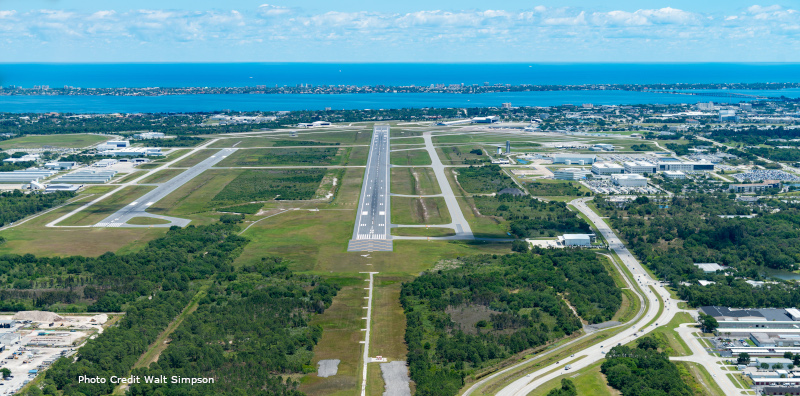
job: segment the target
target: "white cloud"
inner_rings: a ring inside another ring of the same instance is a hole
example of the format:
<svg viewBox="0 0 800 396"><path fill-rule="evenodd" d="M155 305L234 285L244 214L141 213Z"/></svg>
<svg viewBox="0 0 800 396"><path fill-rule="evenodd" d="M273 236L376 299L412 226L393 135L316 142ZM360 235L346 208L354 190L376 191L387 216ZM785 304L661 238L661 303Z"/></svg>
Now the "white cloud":
<svg viewBox="0 0 800 396"><path fill-rule="evenodd" d="M348 55L347 49L368 49L381 52L403 49L399 54L422 51L436 56L446 49L458 49L465 55L474 46L521 54L548 51L555 58L574 49L597 48L597 51L626 52L637 56L648 48L684 48L691 41L699 53L702 44L714 48L726 48L734 39L742 47L763 50L766 45L796 48L800 34L800 14L796 10L779 6L753 6L734 14L705 14L668 7L653 9L621 9L591 12L580 8L536 6L526 10L487 9L483 10L425 10L403 13L372 12L368 11L309 13L300 9L266 4L253 9L221 11L199 11L146 9L126 11L105 10L83 13L74 11L42 10L23 12L0 10L0 49L18 48L23 49L56 42L100 50L109 44L123 48L130 44L174 50L200 43L205 47L241 47L243 53L265 53L253 50L281 44L283 50L312 52L323 47L339 48L337 55L345 59Z"/></svg>

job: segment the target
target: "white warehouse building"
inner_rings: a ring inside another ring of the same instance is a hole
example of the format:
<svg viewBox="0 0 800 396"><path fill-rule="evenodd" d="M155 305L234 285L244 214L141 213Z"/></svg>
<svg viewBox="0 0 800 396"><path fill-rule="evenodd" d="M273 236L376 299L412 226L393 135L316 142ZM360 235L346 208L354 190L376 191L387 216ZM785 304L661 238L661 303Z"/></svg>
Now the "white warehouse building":
<svg viewBox="0 0 800 396"><path fill-rule="evenodd" d="M624 163L624 168L626 173L635 174L652 174L656 173L657 169L656 165L649 162L643 161L630 161Z"/></svg>
<svg viewBox="0 0 800 396"><path fill-rule="evenodd" d="M554 175L554 179L561 180L581 180L586 178L592 173L586 169L580 168L562 168L553 171Z"/></svg>
<svg viewBox="0 0 800 396"><path fill-rule="evenodd" d="M562 246L590 246L594 235L590 234L565 234L562 236L558 236L557 243Z"/></svg>
<svg viewBox="0 0 800 396"><path fill-rule="evenodd" d="M622 187L647 187L647 178L638 174L615 174L611 176L612 182L616 185Z"/></svg>
<svg viewBox="0 0 800 396"><path fill-rule="evenodd" d="M552 156L553 164L583 165L588 165L593 164L596 160L596 155L578 154L556 154Z"/></svg>
<svg viewBox="0 0 800 396"><path fill-rule="evenodd" d="M614 163L608 162L597 162L592 165L591 172L595 174L600 175L620 174L624 172L624 167L620 165Z"/></svg>

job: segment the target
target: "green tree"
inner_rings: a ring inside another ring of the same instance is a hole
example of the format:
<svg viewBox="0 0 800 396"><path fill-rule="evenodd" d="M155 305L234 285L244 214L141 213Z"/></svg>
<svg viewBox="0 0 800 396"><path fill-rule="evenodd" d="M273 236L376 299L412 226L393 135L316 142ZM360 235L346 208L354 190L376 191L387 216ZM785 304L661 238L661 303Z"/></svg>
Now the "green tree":
<svg viewBox="0 0 800 396"><path fill-rule="evenodd" d="M3 367L5 368L0 368L0 373L5 379L5 377L9 377L11 374L11 370L7 368Z"/></svg>
<svg viewBox="0 0 800 396"><path fill-rule="evenodd" d="M750 356L748 353L742 352L744 353L740 353L737 359L737 363L739 364L743 364L745 365L750 363Z"/></svg>
<svg viewBox="0 0 800 396"><path fill-rule="evenodd" d="M512 242L512 251L519 252L528 252L529 248L527 242L523 240L517 239Z"/></svg>
<svg viewBox="0 0 800 396"><path fill-rule="evenodd" d="M769 369L769 367L770 367L768 363L761 363L760 366L761 369Z"/></svg>
<svg viewBox="0 0 800 396"><path fill-rule="evenodd" d="M700 323L702 327L704 332L709 333L713 333L717 329L719 325L716 319L712 316L700 313Z"/></svg>

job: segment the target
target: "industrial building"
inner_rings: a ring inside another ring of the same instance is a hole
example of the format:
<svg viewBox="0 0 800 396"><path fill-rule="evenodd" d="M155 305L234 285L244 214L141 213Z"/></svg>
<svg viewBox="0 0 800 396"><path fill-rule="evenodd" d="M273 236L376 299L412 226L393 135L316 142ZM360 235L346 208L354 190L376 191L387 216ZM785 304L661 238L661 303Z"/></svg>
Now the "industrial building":
<svg viewBox="0 0 800 396"><path fill-rule="evenodd" d="M68 170L76 166L77 162L67 161L59 161L55 162L50 162L45 164L44 167L45 169L58 170Z"/></svg>
<svg viewBox="0 0 800 396"><path fill-rule="evenodd" d="M57 173L56 171L43 169L32 168L32 169L12 171L10 172L0 172L0 184L26 184L49 177Z"/></svg>
<svg viewBox="0 0 800 396"><path fill-rule="evenodd" d="M706 161L692 162L664 161L658 163L658 171L674 171L689 172L710 171L714 171L714 164Z"/></svg>
<svg viewBox="0 0 800 396"><path fill-rule="evenodd" d="M621 187L647 187L647 178L641 175L637 174L611 174L612 183Z"/></svg>
<svg viewBox="0 0 800 396"><path fill-rule="evenodd" d="M561 180L582 180L587 178L592 172L582 168L561 168L553 171L554 179Z"/></svg>
<svg viewBox="0 0 800 396"><path fill-rule="evenodd" d="M566 247L569 246L573 246L586 247L591 246L592 241L594 238L594 234L565 234L558 237L557 242L558 245Z"/></svg>
<svg viewBox="0 0 800 396"><path fill-rule="evenodd" d="M792 395L790 396L800 395L800 387L778 386L767 386L762 389L762 395L767 396L772 396L779 395L779 396Z"/></svg>
<svg viewBox="0 0 800 396"><path fill-rule="evenodd" d="M99 145L95 148L99 151L103 152L101 151L113 150L121 148L126 148L130 146L129 141L125 140L112 140Z"/></svg>
<svg viewBox="0 0 800 396"><path fill-rule="evenodd" d="M597 175L604 175L619 174L623 173L624 169L621 165L609 162L597 162L592 165L591 172Z"/></svg>
<svg viewBox="0 0 800 396"><path fill-rule="evenodd" d="M581 165L590 165L596 162L596 155L578 154L556 154L552 156L553 164Z"/></svg>
<svg viewBox="0 0 800 396"><path fill-rule="evenodd" d="M716 263L694 263L694 265L706 273L714 273L717 271L721 271L725 270L725 267L720 265Z"/></svg>
<svg viewBox="0 0 800 396"><path fill-rule="evenodd" d="M735 123L739 122L739 118L736 114L736 110L720 110L719 113L719 122L723 123L724 122L730 122Z"/></svg>
<svg viewBox="0 0 800 396"><path fill-rule="evenodd" d="M144 140L155 139L161 139L165 138L165 134L160 132L142 132L144 133L133 134L134 139Z"/></svg>
<svg viewBox="0 0 800 396"><path fill-rule="evenodd" d="M731 309L726 307L702 306L700 311L715 318L719 325L715 333L729 335L735 337L749 337L753 333L769 333L770 337L775 338L784 335L800 335L800 322L794 318L800 318L800 313L795 309L764 308L760 309Z"/></svg>
<svg viewBox="0 0 800 396"><path fill-rule="evenodd" d="M781 188L781 182L776 180L768 180L761 183L741 184L733 184L729 185L728 189L730 192L741 193L753 193L762 191L769 188Z"/></svg>
<svg viewBox="0 0 800 396"><path fill-rule="evenodd" d="M117 157L121 156L130 157L158 156L162 156L163 154L160 148L143 147L145 148L127 148L111 150L105 150L99 154L112 156Z"/></svg>
<svg viewBox="0 0 800 396"><path fill-rule="evenodd" d="M624 165L625 173L634 174L655 174L657 171L657 165L644 161L629 161L622 164Z"/></svg>
<svg viewBox="0 0 800 396"><path fill-rule="evenodd" d="M119 161L115 159L103 159L92 164L92 167L100 168L109 167L114 165L118 163Z"/></svg>
<svg viewBox="0 0 800 396"><path fill-rule="evenodd" d="M682 179L686 179L686 177L687 177L685 173L681 171L663 171L663 176L668 179L678 180Z"/></svg>
<svg viewBox="0 0 800 396"><path fill-rule="evenodd" d="M54 183L65 184L100 184L109 182L118 172L115 170L103 170L87 168L65 175L59 177L53 180Z"/></svg>
<svg viewBox="0 0 800 396"><path fill-rule="evenodd" d="M499 117L497 116L488 116L484 117L475 117L470 120L471 123L495 123L499 121Z"/></svg>

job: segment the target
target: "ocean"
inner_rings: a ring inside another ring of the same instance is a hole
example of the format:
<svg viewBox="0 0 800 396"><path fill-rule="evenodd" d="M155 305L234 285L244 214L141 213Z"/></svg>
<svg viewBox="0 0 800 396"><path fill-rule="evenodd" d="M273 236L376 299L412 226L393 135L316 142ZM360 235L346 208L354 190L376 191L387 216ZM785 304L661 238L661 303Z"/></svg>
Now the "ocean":
<svg viewBox="0 0 800 396"><path fill-rule="evenodd" d="M359 85L498 84L576 85L590 84L800 82L800 64L575 64L537 63L413 64L392 63L380 64L286 63L210 63L206 64L0 64L0 86L14 85L29 88L35 85L47 85L54 88L67 85L84 88L135 87L233 87L262 85L273 86L295 86L299 84L326 85ZM231 110L254 111L345 109L368 109L416 107L471 107L498 106L505 101L517 106L548 106L564 104L617 104L694 103L700 101L739 101L735 99L614 91L560 91L544 92L489 93L476 95L435 93L413 94L271 95L193 95L146 97L89 96L0 96L0 112L71 112L76 113L143 112L185 112ZM766 96L800 97L800 90L759 91Z"/></svg>

